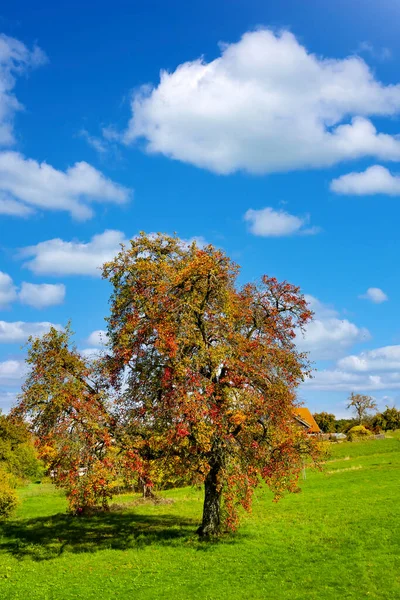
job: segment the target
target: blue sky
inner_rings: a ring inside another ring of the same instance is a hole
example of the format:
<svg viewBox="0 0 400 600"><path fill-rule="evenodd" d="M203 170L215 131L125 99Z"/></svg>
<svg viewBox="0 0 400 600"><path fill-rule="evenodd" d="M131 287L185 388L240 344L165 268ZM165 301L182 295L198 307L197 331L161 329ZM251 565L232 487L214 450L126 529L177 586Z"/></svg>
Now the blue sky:
<svg viewBox="0 0 400 600"><path fill-rule="evenodd" d="M263 2L252 0L172 2L63 3L15 1L0 9L0 408L9 409L23 377L23 344L26 336L71 319L79 349L96 348L107 311L108 285L99 278L97 266L116 252L120 243L141 231L175 232L184 239L198 238L220 246L241 265L241 281L257 280L264 272L300 285L315 312L315 320L298 344L310 352L318 370L313 380L301 386L300 396L313 411L328 410L344 417L346 398L352 390L372 394L381 406L399 404L400 374L400 325L397 309L400 299L397 259L399 252L400 143L399 6L394 0L336 0Z"/></svg>

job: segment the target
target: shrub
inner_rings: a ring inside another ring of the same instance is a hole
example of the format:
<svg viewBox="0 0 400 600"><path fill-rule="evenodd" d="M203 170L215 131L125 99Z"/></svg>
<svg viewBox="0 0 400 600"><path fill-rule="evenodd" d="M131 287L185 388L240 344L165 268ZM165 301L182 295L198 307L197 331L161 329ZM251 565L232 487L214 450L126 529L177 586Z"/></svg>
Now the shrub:
<svg viewBox="0 0 400 600"><path fill-rule="evenodd" d="M0 519L3 519L9 517L15 509L17 505L17 496L15 490L13 489L11 480L7 473L0 470Z"/></svg>
<svg viewBox="0 0 400 600"><path fill-rule="evenodd" d="M351 441L355 439L364 438L369 436L372 435L371 431L366 428L366 427L362 425L358 425L351 428L348 433L348 439Z"/></svg>
<svg viewBox="0 0 400 600"><path fill-rule="evenodd" d="M38 459L32 438L27 428L26 424L20 421L11 419L10 416L0 414L0 468L10 474L16 477L21 481L31 480L39 477L42 473L42 466Z"/></svg>

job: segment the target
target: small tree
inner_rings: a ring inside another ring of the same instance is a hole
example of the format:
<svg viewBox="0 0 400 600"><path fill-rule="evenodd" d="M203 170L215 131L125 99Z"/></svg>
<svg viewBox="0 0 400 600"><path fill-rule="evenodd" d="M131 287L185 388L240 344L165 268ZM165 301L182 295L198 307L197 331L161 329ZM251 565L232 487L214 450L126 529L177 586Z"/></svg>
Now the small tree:
<svg viewBox="0 0 400 600"><path fill-rule="evenodd" d="M369 411L376 410L378 406L371 396L359 394L351 393L351 394L348 400L347 409L352 409L355 414L360 425L367 416Z"/></svg>
<svg viewBox="0 0 400 600"><path fill-rule="evenodd" d="M331 433L335 432L335 428L336 418L334 414L329 413L325 412L317 413L313 415L315 420L323 433Z"/></svg>
<svg viewBox="0 0 400 600"><path fill-rule="evenodd" d="M71 343L71 332L69 325L62 332L53 328L41 338L30 338L27 361L30 370L17 405L12 412L12 417L28 417L31 429L35 434L40 456L43 460L55 484L66 489L72 511L79 514L99 504L106 508L108 500L112 495L117 474L117 453L113 436L114 420L111 412L109 395L103 390L104 382L97 365L81 355Z"/></svg>

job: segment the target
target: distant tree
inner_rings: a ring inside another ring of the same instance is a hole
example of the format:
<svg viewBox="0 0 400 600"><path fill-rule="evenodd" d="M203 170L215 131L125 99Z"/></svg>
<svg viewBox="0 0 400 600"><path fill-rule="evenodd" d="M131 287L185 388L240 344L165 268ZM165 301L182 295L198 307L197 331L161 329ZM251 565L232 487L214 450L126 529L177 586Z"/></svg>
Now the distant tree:
<svg viewBox="0 0 400 600"><path fill-rule="evenodd" d="M342 433L346 433L354 426L358 424L358 421L355 419L337 419L335 423L335 431L338 432Z"/></svg>
<svg viewBox="0 0 400 600"><path fill-rule="evenodd" d="M335 425L336 419L335 415L330 413L324 412L319 413L314 413L314 418L323 433L332 433L336 431Z"/></svg>
<svg viewBox="0 0 400 600"><path fill-rule="evenodd" d="M372 423L373 427L378 427L384 430L395 430L400 428L400 411L394 407L389 407L387 406L385 411L374 416Z"/></svg>
<svg viewBox="0 0 400 600"><path fill-rule="evenodd" d="M216 535L224 528L236 528L238 506L250 509L252 493L262 478L273 491L277 500L286 491L294 491L306 456L318 457L318 443L295 425L292 412L296 404L296 389L310 370L307 355L298 351L294 342L296 331L303 329L312 316L298 287L265 276L260 285L248 284L241 288L236 287L238 268L223 252L211 246L200 248L194 243L189 245L174 237L142 234L105 266L103 274L112 284L111 313L108 319L108 345L105 358L93 366L70 345L69 332L52 331L40 340L31 340L28 361L31 369L16 412L28 417L45 453L47 447L59 485L67 486L70 502L107 501L119 472L128 473L150 486L155 482L177 478L204 485L205 495L200 536Z"/></svg>
<svg viewBox="0 0 400 600"><path fill-rule="evenodd" d="M363 422L368 415L368 412L372 410L376 410L377 405L371 396L359 394L352 393L348 399L347 409L352 409L356 415L359 425Z"/></svg>

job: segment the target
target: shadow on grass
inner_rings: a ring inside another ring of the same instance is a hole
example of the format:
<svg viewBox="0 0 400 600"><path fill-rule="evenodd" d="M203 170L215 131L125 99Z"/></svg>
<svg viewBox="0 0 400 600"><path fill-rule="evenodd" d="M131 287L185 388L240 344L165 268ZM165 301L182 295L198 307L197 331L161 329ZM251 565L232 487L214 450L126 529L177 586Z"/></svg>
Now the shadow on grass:
<svg viewBox="0 0 400 600"><path fill-rule="evenodd" d="M18 558L30 557L34 560L48 560L59 556L66 552L76 553L95 552L105 549L124 550L152 545L179 545L190 538L194 540L197 523L193 520L179 518L173 515L160 515L152 516L124 512L120 513L103 513L83 518L74 517L64 514L57 514L50 517L41 517L32 519L8 521L0 525L0 553L8 553Z"/></svg>

